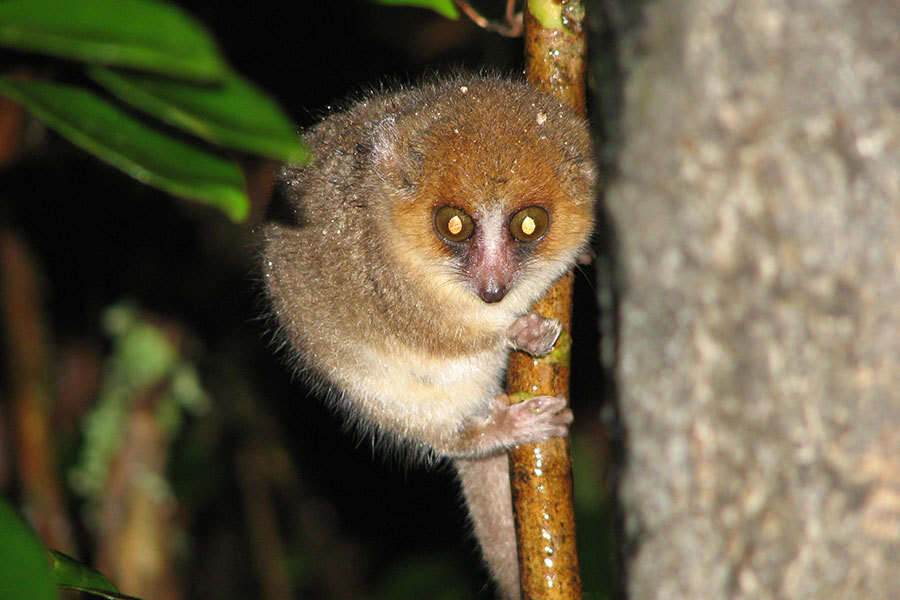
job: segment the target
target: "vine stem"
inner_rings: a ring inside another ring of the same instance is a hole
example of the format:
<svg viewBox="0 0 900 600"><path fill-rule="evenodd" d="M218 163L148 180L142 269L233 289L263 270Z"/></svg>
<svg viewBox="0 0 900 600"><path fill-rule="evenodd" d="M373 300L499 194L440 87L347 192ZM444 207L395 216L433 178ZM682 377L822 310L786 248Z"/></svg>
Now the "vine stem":
<svg viewBox="0 0 900 600"><path fill-rule="evenodd" d="M522 597L531 600L561 600L581 597L581 585L576 546L572 475L568 438L557 438L512 449L509 456L511 482L519 556ZM584 16L583 2L577 0L528 0L524 13L526 76L531 85L553 96L579 114L584 115L586 103L585 76L585 35L581 26ZM539 395L569 395L573 275L571 271L560 279L534 307L545 317L558 320L564 328L559 341L548 357L536 359L520 352L511 355L507 379L507 391L512 398Z"/></svg>

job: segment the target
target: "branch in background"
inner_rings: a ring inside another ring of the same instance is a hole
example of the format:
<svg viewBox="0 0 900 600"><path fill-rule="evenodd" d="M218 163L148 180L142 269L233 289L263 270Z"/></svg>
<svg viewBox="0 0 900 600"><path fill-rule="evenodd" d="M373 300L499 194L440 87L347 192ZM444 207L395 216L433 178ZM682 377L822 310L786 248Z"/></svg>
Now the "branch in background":
<svg viewBox="0 0 900 600"><path fill-rule="evenodd" d="M20 105L5 97L0 96L0 167L8 165L18 153L21 143L25 121L25 112Z"/></svg>
<svg viewBox="0 0 900 600"><path fill-rule="evenodd" d="M0 496L7 496L13 478L11 459L11 446L12 442L8 439L8 434L13 429L8 425L10 417L6 414L9 403L8 399L0 394Z"/></svg>
<svg viewBox="0 0 900 600"><path fill-rule="evenodd" d="M241 492L254 566L262 585L261 597L265 600L288 600L293 597L290 577L287 569L283 541L267 475L267 453L265 448L261 447L262 440L251 440L246 442L237 454L235 468L236 476Z"/></svg>
<svg viewBox="0 0 900 600"><path fill-rule="evenodd" d="M202 411L207 399L183 350L190 340L185 329L177 323L146 315L131 305L124 303L106 309L103 323L113 340L113 352L105 364L103 382L94 408L84 421L81 460L70 472L71 485L86 499L85 511L97 517L97 565L114 580L125 593L157 600L178 600L182 594L174 552L184 526L178 521L177 503L167 478L170 446L181 425L183 410Z"/></svg>
<svg viewBox="0 0 900 600"><path fill-rule="evenodd" d="M165 388L165 383L148 391L135 404L134 409L128 417L124 442L110 472L100 514L100 530L97 542L98 565L101 571L108 574L121 590L131 595L158 600L177 600L182 597L172 554L176 503L165 480L165 468L168 458L168 440L155 414L156 405Z"/></svg>
<svg viewBox="0 0 900 600"><path fill-rule="evenodd" d="M180 528L177 518L177 504L166 477L166 471L172 434L161 415L166 413L164 404L170 404L175 371L172 367L178 360L185 337L184 330L175 323L153 324L152 332L161 334L172 349L160 348L147 354L147 363L161 350L165 350L166 357L158 358L160 366L152 371L142 386L136 386L127 408L121 441L112 460L99 497L99 530L97 538L97 561L101 571L108 573L125 593L155 600L179 600L182 596L182 587L177 575L176 562L173 556L177 534ZM142 317L138 327L149 327L150 318ZM122 359L118 369L135 369ZM107 372L107 385L115 375ZM131 359L136 358L132 348Z"/></svg>
<svg viewBox="0 0 900 600"><path fill-rule="evenodd" d="M85 415L90 409L102 382L103 353L99 342L86 337L64 341L57 341L54 371L54 394L55 402L52 416L51 427L58 439L66 440L80 434L80 426Z"/></svg>
<svg viewBox="0 0 900 600"><path fill-rule="evenodd" d="M315 555L333 557L322 565L319 574L323 596L333 600L352 600L363 596L365 588L362 578L366 566L363 553L357 544L340 531L340 522L334 507L305 488L298 475L298 471L289 454L282 445L272 449L281 460L272 460L270 464L282 465L278 490L284 498L290 498L291 522L296 532L300 532Z"/></svg>
<svg viewBox="0 0 900 600"><path fill-rule="evenodd" d="M0 288L4 325L6 332L6 351L11 385L10 400L11 410L8 418L14 431L15 455L24 498L25 510L42 541L48 546L75 555L76 548L58 474L48 419L51 401L46 375L48 371L46 341L43 316L40 311L43 304L38 285L39 277L22 241L11 231L1 231L0 236Z"/></svg>
<svg viewBox="0 0 900 600"><path fill-rule="evenodd" d="M454 0L454 2L459 9L477 25L482 28L499 34L508 37L518 37L522 35L523 29L523 18L522 13L515 13L514 8L515 4L515 0L507 0L505 15L505 22L502 23L489 20L483 16L465 0Z"/></svg>
<svg viewBox="0 0 900 600"><path fill-rule="evenodd" d="M575 539L575 527L569 438L555 438L547 441L514 448L510 453L510 469L520 566L520 578L523 597L531 599L565 599L581 597L581 585ZM578 114L585 115L585 37L581 24L584 17L584 7L580 1L554 2L550 0L528 0L525 12L526 77L531 85L553 96ZM556 319L563 327L563 333L551 354L541 360L519 352L514 352L509 362L507 390L511 397L542 395L569 395L573 274L569 271L534 306L544 317Z"/></svg>
<svg viewBox="0 0 900 600"><path fill-rule="evenodd" d="M222 404L234 408L234 417L246 434L247 443L236 460L237 478L240 483L257 571L268 599L284 597L287 549L291 544L299 544L309 556L328 556L329 560L317 561L317 567L307 583L315 589L316 596L337 600L351 600L365 596L362 578L365 568L362 553L357 545L340 531L333 507L306 489L298 474L298 470L284 444L285 438L272 416L256 404L254 389L245 382L231 379L218 395L226 400ZM272 528L277 519L276 506L282 506L289 514L281 516L281 528ZM298 591L287 587L291 597Z"/></svg>

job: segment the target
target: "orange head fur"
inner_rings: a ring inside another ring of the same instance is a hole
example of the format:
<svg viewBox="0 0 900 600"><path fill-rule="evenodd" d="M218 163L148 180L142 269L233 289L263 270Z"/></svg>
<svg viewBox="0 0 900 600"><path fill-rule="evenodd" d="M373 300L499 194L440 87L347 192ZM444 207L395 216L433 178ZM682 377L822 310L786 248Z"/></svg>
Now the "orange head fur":
<svg viewBox="0 0 900 600"><path fill-rule="evenodd" d="M546 275L548 265L561 265L550 269L554 277L560 274L584 246L593 224L593 167L590 141L584 123L552 100L520 85L509 89L506 81L477 79L470 83L461 78L436 98L424 98L421 105L384 123L376 142L376 158L390 201L383 222L389 225L391 242L400 257L416 257L416 270L421 277L421 266L430 264L435 286L463 286L469 295L489 304L502 301L510 290L530 280L537 273ZM472 220L471 236L457 242L443 235L435 221L437 210L450 206ZM544 233L533 240L518 240L511 229L513 217L530 206L547 213ZM549 284L541 277L540 288Z"/></svg>

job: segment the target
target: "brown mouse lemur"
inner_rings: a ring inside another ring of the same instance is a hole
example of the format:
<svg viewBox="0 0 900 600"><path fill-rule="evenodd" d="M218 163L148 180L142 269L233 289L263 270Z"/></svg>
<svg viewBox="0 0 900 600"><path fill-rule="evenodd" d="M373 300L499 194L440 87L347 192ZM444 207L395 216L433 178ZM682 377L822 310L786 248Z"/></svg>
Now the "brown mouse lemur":
<svg viewBox="0 0 900 600"><path fill-rule="evenodd" d="M307 166L284 168L278 187L287 208L284 217L265 227L262 259L265 283L282 340L289 344L294 367L333 390L329 397L362 430L423 454L450 457L456 466L477 537L503 598L520 597L506 451L515 445L566 435L572 416L563 397L539 397L511 406L502 389L508 354L513 347L538 356L549 351L559 334L559 324L528 309L585 249L593 226L595 170L587 123L554 100L520 82L495 77L459 75L388 93L372 94L309 130L304 137L314 158Z"/></svg>

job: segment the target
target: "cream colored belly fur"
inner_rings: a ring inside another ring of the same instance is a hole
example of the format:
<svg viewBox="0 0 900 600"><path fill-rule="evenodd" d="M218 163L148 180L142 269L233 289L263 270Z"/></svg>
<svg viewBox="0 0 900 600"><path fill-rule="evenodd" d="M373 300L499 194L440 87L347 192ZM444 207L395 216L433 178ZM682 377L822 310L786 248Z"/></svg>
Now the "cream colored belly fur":
<svg viewBox="0 0 900 600"><path fill-rule="evenodd" d="M467 418L474 416L486 416L490 415L493 398L501 392L502 376L509 351L502 348L455 358L437 358L419 353L403 352L360 347L355 350L355 366L339 375L341 385L359 404L364 414L404 435L412 435L425 438L442 437L458 432Z"/></svg>

